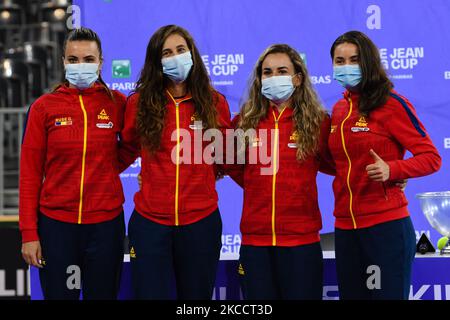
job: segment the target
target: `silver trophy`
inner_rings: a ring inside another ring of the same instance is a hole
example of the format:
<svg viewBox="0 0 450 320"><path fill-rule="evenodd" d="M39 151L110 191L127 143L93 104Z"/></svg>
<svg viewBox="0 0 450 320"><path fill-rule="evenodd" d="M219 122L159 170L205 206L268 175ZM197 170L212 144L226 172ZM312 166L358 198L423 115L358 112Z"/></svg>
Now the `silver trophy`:
<svg viewBox="0 0 450 320"><path fill-rule="evenodd" d="M450 254L450 245L449 241L450 235L450 191L445 191L443 192L429 192L416 194L416 196L420 201L420 206L425 216L432 227L444 237L438 239L437 246L440 251L440 254Z"/></svg>

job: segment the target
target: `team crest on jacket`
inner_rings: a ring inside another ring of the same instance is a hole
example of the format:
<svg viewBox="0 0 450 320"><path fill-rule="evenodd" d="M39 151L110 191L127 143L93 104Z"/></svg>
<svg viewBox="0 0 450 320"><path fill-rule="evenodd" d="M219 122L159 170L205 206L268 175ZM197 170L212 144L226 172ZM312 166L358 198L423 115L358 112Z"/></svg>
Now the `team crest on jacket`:
<svg viewBox="0 0 450 320"><path fill-rule="evenodd" d="M55 126L63 126L72 125L72 118L70 117L63 117L59 118L56 118L55 121Z"/></svg>
<svg viewBox="0 0 450 320"><path fill-rule="evenodd" d="M331 125L330 129L330 133L335 133L337 128L337 125Z"/></svg>
<svg viewBox="0 0 450 320"><path fill-rule="evenodd" d="M200 130L205 128L201 121L202 121L198 114L196 113L194 113L191 117L191 122L189 126L190 129L196 130Z"/></svg>
<svg viewBox="0 0 450 320"><path fill-rule="evenodd" d="M288 145L289 148L298 148L297 143L298 137L299 135L297 131L294 131L290 136L290 137Z"/></svg>
<svg viewBox="0 0 450 320"><path fill-rule="evenodd" d="M351 128L351 131L354 132L366 132L370 130L370 129L368 126L368 124L364 116L360 116L358 121L356 122L354 127Z"/></svg>

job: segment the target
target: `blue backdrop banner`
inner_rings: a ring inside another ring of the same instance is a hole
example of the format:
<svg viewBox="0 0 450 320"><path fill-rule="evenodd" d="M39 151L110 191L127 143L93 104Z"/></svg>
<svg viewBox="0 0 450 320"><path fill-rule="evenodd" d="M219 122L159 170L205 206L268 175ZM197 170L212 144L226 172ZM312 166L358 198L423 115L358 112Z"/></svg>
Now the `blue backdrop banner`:
<svg viewBox="0 0 450 320"><path fill-rule="evenodd" d="M189 30L196 41L215 87L227 97L232 113L238 112L252 68L258 57L267 46L276 43L287 43L301 52L309 70L311 78L326 108L330 110L335 102L342 96L342 88L332 78L332 68L329 50L332 43L340 34L350 30L359 30L367 34L379 47L382 61L394 83L396 90L411 101L443 158L443 166L437 174L422 178L409 180L406 191L410 210L417 236L425 232L435 244L440 235L431 228L421 211L415 195L420 192L449 190L450 172L450 0L423 1L419 0L287 0L280 1L264 0L224 0L220 1L200 0L74 0L74 5L79 7L81 25L94 29L102 39L104 54L103 77L110 87L128 93L133 89L143 64L147 44L151 36L159 27L169 24L177 24ZM242 207L242 190L227 177L217 183L220 210L224 221L222 259L236 259L240 243L239 223ZM332 178L320 174L317 179L320 205L323 218L323 233L333 232L333 211L334 199L331 187ZM137 188L136 174L141 170L139 160L121 175L126 197L125 209L127 220L133 209L133 196Z"/></svg>

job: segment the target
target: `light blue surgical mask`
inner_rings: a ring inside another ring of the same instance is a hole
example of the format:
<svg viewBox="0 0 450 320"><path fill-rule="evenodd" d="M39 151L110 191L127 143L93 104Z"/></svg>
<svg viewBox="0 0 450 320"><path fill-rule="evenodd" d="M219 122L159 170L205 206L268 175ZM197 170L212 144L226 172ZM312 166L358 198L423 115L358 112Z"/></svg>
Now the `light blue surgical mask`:
<svg viewBox="0 0 450 320"><path fill-rule="evenodd" d="M356 88L361 81L362 77L361 70L360 66L356 64L352 65L333 66L333 78L339 82L344 88L351 90Z"/></svg>
<svg viewBox="0 0 450 320"><path fill-rule="evenodd" d="M85 89L91 86L98 78L98 72L99 64L95 63L76 63L72 64L65 64L65 76L69 83L73 85L79 89Z"/></svg>
<svg viewBox="0 0 450 320"><path fill-rule="evenodd" d="M292 76L288 75L289 76L273 76L269 78L262 79L262 86L261 91L264 96L268 99L277 104L281 104L290 98L293 93L295 89L292 80Z"/></svg>
<svg viewBox="0 0 450 320"><path fill-rule="evenodd" d="M187 53L180 54L172 57L164 58L161 60L163 68L163 73L176 83L180 83L186 80L193 65L192 57L190 52L185 52Z"/></svg>

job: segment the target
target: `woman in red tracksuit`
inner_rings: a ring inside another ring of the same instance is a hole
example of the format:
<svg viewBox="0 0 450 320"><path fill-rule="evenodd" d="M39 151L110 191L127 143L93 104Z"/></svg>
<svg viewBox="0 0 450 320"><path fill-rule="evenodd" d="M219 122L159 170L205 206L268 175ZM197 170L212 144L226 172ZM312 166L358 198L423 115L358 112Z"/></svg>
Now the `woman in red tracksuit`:
<svg viewBox="0 0 450 320"><path fill-rule="evenodd" d="M190 34L183 28L169 24L157 30L149 41L145 62L135 93L129 97L126 109L125 126L122 132L121 155L123 167L128 166L140 152L142 159L142 187L134 196L135 208L129 222L129 232L133 287L136 299L172 299L171 284L175 276L178 299L211 299L221 247L222 224L217 202L218 198L215 187L216 173L211 147L200 140L206 129L216 129L230 127L230 115L226 99L212 88L205 66Z"/></svg>
<svg viewBox="0 0 450 320"><path fill-rule="evenodd" d="M319 233L322 226L317 196L316 177L319 168L327 169L331 174L334 170L327 167L326 144L328 138L330 119L321 105L309 79L308 73L304 63L298 53L287 45L273 45L265 50L256 64L248 99L244 104L239 114L233 121L234 127L242 129L247 137L245 144L245 164L225 165L226 171L244 190L244 203L240 227L242 235L242 245L240 250L239 269L244 299L322 299L322 255ZM238 142L237 151L238 158L242 155L242 148ZM270 161L264 158L268 154ZM235 159L237 163L243 159Z"/></svg>
<svg viewBox="0 0 450 320"><path fill-rule="evenodd" d="M339 81L346 89L343 98L336 103L332 111L329 147L336 166L336 177L333 184L335 199L335 246L340 299L408 299L410 286L411 268L415 253L415 234L407 207L407 200L401 189L395 185L398 180L428 175L438 170L441 164L441 158L411 104L408 100L392 90L393 86L382 66L377 48L367 36L357 31L350 31L337 38L331 48L335 79ZM414 155L408 159L403 159L406 149Z"/></svg>
<svg viewBox="0 0 450 320"><path fill-rule="evenodd" d="M82 287L84 299L115 299L118 292L123 255L123 243L125 230L122 206L124 199L118 168L118 147L117 138L122 126L126 98L118 92L109 90L99 75L103 59L100 40L96 33L86 27L69 31L64 43L63 58L67 80L50 93L44 95L30 106L21 150L19 216L23 244L22 253L26 262L39 268L42 289L45 299L78 299Z"/></svg>

